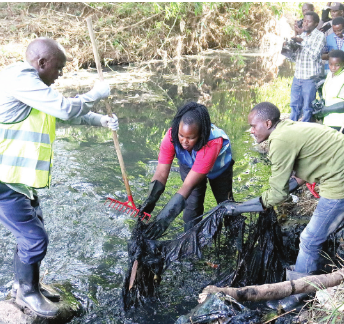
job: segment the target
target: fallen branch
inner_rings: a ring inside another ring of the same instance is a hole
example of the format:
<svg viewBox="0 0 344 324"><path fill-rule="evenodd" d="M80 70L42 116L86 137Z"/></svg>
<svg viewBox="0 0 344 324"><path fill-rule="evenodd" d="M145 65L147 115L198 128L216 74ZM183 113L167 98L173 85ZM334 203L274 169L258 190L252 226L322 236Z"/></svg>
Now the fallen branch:
<svg viewBox="0 0 344 324"><path fill-rule="evenodd" d="M330 274L316 275L304 277L297 280L286 281L277 283L242 287L243 288L236 288L226 287L222 288L214 286L207 286L199 296L199 304L204 301L208 294L220 292L233 297L239 302L281 299L294 294L305 293L312 293L317 291L317 290L335 286L340 284L343 280L344 276L344 269L341 269Z"/></svg>

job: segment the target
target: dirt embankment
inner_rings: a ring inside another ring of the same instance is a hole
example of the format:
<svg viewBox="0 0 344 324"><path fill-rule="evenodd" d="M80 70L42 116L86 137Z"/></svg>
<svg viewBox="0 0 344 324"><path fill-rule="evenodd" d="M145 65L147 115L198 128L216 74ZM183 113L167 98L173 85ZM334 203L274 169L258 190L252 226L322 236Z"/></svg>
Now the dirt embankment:
<svg viewBox="0 0 344 324"><path fill-rule="evenodd" d="M93 56L85 20L91 14L96 34L101 58L104 64L115 64L173 57L186 54L196 54L206 49L235 48L258 48L264 35L274 30L276 24L271 22L276 20L276 8L268 3L152 3L85 3L51 2L49 3L0 3L0 24L1 28L0 43L0 69L4 66L22 59L27 44L37 37L50 37L59 41L67 50L69 54L73 59L67 66L68 70L73 70L93 64Z"/></svg>

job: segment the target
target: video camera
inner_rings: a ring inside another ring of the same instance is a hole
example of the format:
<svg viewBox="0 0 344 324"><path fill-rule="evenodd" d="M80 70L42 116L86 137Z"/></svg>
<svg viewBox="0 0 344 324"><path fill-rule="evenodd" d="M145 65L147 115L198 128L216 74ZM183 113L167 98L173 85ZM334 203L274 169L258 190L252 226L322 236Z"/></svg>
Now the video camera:
<svg viewBox="0 0 344 324"><path fill-rule="evenodd" d="M295 62L296 60L297 51L301 48L301 44L297 42L292 39L288 40L286 40L283 45L281 52L282 55L286 56L287 59L292 62Z"/></svg>
<svg viewBox="0 0 344 324"><path fill-rule="evenodd" d="M320 98L322 99L316 99L312 101L311 105L313 109L312 115L313 114L318 119L320 119L324 116L321 114L323 109L325 105L325 103L324 99Z"/></svg>
<svg viewBox="0 0 344 324"><path fill-rule="evenodd" d="M316 99L311 102L311 107L312 105L313 110L312 114L318 119L320 119L323 117L322 112L325 105L325 101L323 98L322 93L322 89L325 82L326 76L327 75L316 75L311 77L311 80L315 83L316 89L319 95L319 99Z"/></svg>

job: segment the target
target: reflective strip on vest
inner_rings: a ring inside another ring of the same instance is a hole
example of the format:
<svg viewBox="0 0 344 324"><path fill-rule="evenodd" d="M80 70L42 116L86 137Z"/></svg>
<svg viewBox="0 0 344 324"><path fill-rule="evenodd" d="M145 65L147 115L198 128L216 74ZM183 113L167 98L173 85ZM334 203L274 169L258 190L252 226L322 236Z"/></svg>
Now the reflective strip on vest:
<svg viewBox="0 0 344 324"><path fill-rule="evenodd" d="M46 114L35 109L31 109L29 116L21 122L9 124L0 124L0 181L7 183L20 183L35 188L41 188L49 186L51 178L50 171L51 171L53 154L52 145L55 138L55 117Z"/></svg>
<svg viewBox="0 0 344 324"><path fill-rule="evenodd" d="M223 139L222 147L215 162L213 167L207 175L208 179L213 179L219 176L227 168L230 163L232 159L231 148L230 141L226 133L221 129L212 124L211 127L211 132L209 137L208 142L214 139L222 137ZM197 155L197 151L192 150L191 154L184 149L179 147L178 145L175 145L176 156L181 163L188 166L191 169L195 161Z"/></svg>
<svg viewBox="0 0 344 324"><path fill-rule="evenodd" d="M33 159L21 157L17 157L2 155L0 155L0 164L3 164L9 166L25 167L33 169L45 171L49 171L50 167L50 162L46 161L35 160Z"/></svg>
<svg viewBox="0 0 344 324"><path fill-rule="evenodd" d="M7 139L19 140L24 141L37 142L41 143L50 144L50 138L48 134L43 134L35 132L25 131L20 130L2 129L0 127L0 140Z"/></svg>

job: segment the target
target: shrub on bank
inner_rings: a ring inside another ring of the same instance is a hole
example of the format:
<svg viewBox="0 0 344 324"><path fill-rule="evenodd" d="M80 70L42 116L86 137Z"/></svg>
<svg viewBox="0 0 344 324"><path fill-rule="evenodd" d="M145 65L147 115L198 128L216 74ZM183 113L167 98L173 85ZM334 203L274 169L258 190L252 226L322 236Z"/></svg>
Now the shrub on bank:
<svg viewBox="0 0 344 324"><path fill-rule="evenodd" d="M243 49L259 47L260 41L266 33L273 31L275 25L270 22L287 9L292 11L299 10L299 5L282 3L275 3L225 2L221 3L185 2L157 2L100 3L64 2L32 3L0 3L0 22L2 29L2 33L0 37L0 67L23 58L23 54L28 43L34 38L45 36L54 38L64 45L73 61L67 65L70 70L94 64L92 50L85 21L86 17L92 15L101 58L104 64L116 64L166 58L187 54L196 54L207 49L236 48Z"/></svg>

